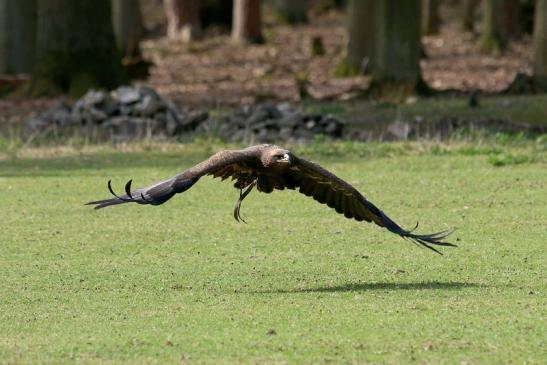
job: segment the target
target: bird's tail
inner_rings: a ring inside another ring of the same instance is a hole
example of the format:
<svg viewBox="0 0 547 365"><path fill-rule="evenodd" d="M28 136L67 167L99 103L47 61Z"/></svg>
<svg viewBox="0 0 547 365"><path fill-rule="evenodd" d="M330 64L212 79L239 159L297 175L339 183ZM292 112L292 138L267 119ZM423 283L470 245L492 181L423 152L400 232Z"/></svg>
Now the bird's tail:
<svg viewBox="0 0 547 365"><path fill-rule="evenodd" d="M453 230L447 230L431 234L416 234L412 233L418 228L418 222L412 230L406 230L401 227L383 212L366 199L364 204L375 214L378 219L375 223L404 238L409 239L413 242L429 249L441 255L443 254L432 246L440 246L457 247L457 245L443 241L449 235L455 231Z"/></svg>

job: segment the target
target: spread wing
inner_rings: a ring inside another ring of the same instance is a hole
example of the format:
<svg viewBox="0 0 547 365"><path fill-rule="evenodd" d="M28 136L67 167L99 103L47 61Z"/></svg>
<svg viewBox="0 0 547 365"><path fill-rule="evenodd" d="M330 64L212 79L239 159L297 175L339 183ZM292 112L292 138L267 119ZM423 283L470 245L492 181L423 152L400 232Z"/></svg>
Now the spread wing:
<svg viewBox="0 0 547 365"><path fill-rule="evenodd" d="M414 234L412 230L406 230L402 228L377 207L369 201L356 189L351 185L315 163L293 156L293 163L283 180L289 182L286 187L293 188L299 187L299 192L312 197L321 204L326 204L347 218L353 218L359 221L373 222L404 238L407 238L440 254L442 254L431 245L446 246L456 246L453 244L441 241L452 232L448 231L422 235Z"/></svg>
<svg viewBox="0 0 547 365"><path fill-rule="evenodd" d="M237 179L235 187L244 186L250 178L253 173L253 169L248 167L254 163L259 156L260 150L263 146L257 146L241 150L227 150L218 152L206 160L179 174L170 178L156 183L147 187L131 190L132 179L128 181L125 186L125 195L117 195L114 191L111 185L111 181L108 181L108 188L110 192L115 197L107 199L88 202L87 205L95 205L95 209L126 203L132 203L158 205L162 204L178 193L182 193L190 188L204 175L211 175L225 179L229 177Z"/></svg>

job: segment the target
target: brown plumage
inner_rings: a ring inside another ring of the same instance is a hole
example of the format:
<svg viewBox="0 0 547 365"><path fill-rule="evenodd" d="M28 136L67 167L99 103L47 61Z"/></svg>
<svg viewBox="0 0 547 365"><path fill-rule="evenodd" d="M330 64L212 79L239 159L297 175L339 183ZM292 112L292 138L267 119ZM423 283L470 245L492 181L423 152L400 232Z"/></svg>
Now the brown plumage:
<svg viewBox="0 0 547 365"><path fill-rule="evenodd" d="M456 246L453 244L441 241L452 232L446 231L424 235L419 235L402 228L368 200L351 185L314 163L298 157L290 152L277 146L265 144L250 147L242 150L226 150L218 152L208 159L177 175L149 186L131 191L131 179L126 183L125 190L126 194L121 196L115 195L109 180L108 187L114 198L89 202L96 209L119 204L131 202L142 204L160 205L176 194L184 192L196 183L202 176L209 175L223 179L231 178L235 180L234 187L240 190L240 196L234 208L234 218L238 221L243 220L240 215L240 205L255 185L260 192L270 193L274 190L292 189L311 197L320 203L327 205L346 217L362 221L372 222L392 232L439 253L432 245L447 246Z"/></svg>

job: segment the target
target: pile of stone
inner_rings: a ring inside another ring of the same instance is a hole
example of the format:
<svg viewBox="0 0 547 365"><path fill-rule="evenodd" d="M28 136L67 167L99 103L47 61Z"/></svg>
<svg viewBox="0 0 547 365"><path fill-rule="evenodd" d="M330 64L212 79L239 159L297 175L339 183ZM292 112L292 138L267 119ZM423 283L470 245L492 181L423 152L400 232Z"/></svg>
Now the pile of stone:
<svg viewBox="0 0 547 365"><path fill-rule="evenodd" d="M71 107L66 102L60 102L41 115L30 118L26 123L27 131L31 133L44 132L54 129L58 132L68 134L75 129L98 129L104 132L115 140L124 140L161 135L165 136L177 134L195 129L199 123L209 118L207 112L191 112L178 108L171 102L160 97L153 89L144 86L134 87L123 86L111 92L90 90Z"/></svg>
<svg viewBox="0 0 547 365"><path fill-rule="evenodd" d="M223 140L238 142L254 143L261 142L291 141L302 142L312 139L316 135L325 135L334 138L342 137L345 122L339 118L329 115L325 115L318 113L306 113L299 110L287 103L271 104L265 104L242 107L227 115L215 118L210 118L199 125L195 131L215 134Z"/></svg>
<svg viewBox="0 0 547 365"><path fill-rule="evenodd" d="M226 141L245 142L305 141L310 139L317 133L337 138L342 136L344 122L336 117L314 113L305 113L286 103L274 104L264 104L239 108L226 115L211 117L207 111L193 111L180 108L170 101L160 97L156 91L146 86L123 86L111 92L91 90L78 100L71 106L64 102L60 102L44 113L29 119L26 123L27 132L32 135L54 131L58 134L89 133L91 129L94 135L106 137L116 141L136 139L147 137L192 137L199 134L210 134Z"/></svg>

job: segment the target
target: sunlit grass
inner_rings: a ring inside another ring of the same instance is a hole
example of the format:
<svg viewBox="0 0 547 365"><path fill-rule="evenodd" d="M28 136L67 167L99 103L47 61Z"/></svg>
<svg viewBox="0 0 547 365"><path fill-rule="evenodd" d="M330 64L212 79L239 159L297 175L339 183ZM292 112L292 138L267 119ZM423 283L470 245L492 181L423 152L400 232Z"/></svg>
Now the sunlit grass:
<svg viewBox="0 0 547 365"><path fill-rule="evenodd" d="M229 185L206 177L193 188L159 208L128 205L97 211L81 204L87 201L108 196L106 181L111 178L118 189L131 177L137 186L170 176L196 163L220 146L187 146L156 153L156 147L128 149L124 152L104 149L57 152L37 159L23 155L0 162L2 240L0 246L0 363L379 363L545 363L546 328L545 323L545 256L547 204L547 171L541 150L534 146L508 151L514 154L537 155L541 158L516 164L492 165L490 153L454 152L461 147L438 145L436 150L422 145L393 144L332 146L318 144L299 147L299 152L314 159L360 189L371 200L402 225L410 227L419 219L422 233L456 227L452 240L460 246L438 256L375 226L346 220L331 210L295 192L253 193L243 203L242 214L249 224L237 224L230 215L238 192Z"/></svg>

